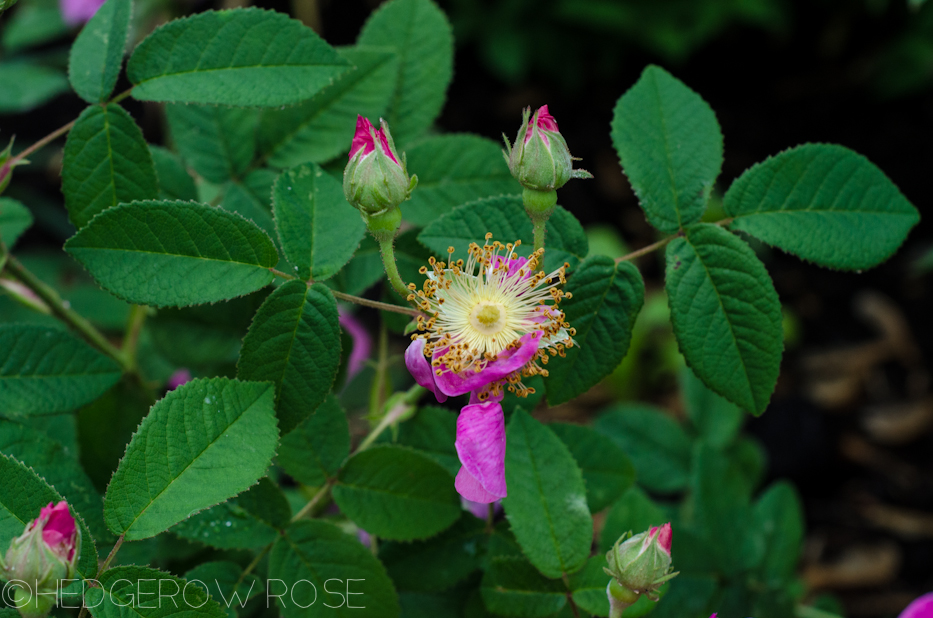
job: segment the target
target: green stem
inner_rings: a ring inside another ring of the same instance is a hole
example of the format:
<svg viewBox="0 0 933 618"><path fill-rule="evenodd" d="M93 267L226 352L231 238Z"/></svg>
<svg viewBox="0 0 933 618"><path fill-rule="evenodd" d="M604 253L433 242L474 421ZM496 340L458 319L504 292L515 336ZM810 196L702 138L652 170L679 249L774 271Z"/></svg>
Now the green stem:
<svg viewBox="0 0 933 618"><path fill-rule="evenodd" d="M264 556L271 550L272 544L268 544L243 571L235 584L234 589L235 590L242 584L246 576L250 574L258 565Z"/></svg>
<svg viewBox="0 0 933 618"><path fill-rule="evenodd" d="M652 252L664 246L674 239L682 235L683 234L679 233L663 239L645 247L615 259L615 263L632 260Z"/></svg>
<svg viewBox="0 0 933 618"><path fill-rule="evenodd" d="M545 245L546 224L546 220L538 220L533 222L534 242L534 252L540 249L544 249Z"/></svg>
<svg viewBox="0 0 933 618"><path fill-rule="evenodd" d="M26 268L13 256L9 256L6 271L31 290L48 305L54 314L80 333L87 340L119 363L125 371L133 371L130 363L123 352L114 346L87 320L69 307L55 290L43 282Z"/></svg>
<svg viewBox="0 0 933 618"><path fill-rule="evenodd" d="M375 376L371 388L369 406L369 418L375 420L383 410L385 399L385 393L386 375L388 368L388 333L384 320L380 320L380 324L377 357Z"/></svg>
<svg viewBox="0 0 933 618"><path fill-rule="evenodd" d="M838 615L809 606L799 605L795 609L795 614L796 618L840 618Z"/></svg>
<svg viewBox="0 0 933 618"><path fill-rule="evenodd" d="M387 276L393 288L403 299L407 300L412 291L407 288L398 271L393 247L394 239L388 239L380 238L378 240L380 247L380 252Z"/></svg>
<svg viewBox="0 0 933 618"><path fill-rule="evenodd" d="M4 269L9 258L9 254L7 250L6 246L1 237L0 240L0 274L1 276Z"/></svg>
<svg viewBox="0 0 933 618"><path fill-rule="evenodd" d="M135 371L137 364L137 352L139 339L148 311L148 307L140 305L133 305L130 310L127 327L123 342L122 351L128 364L130 371Z"/></svg>
<svg viewBox="0 0 933 618"><path fill-rule="evenodd" d="M415 317L423 314L420 311L410 308L372 300L348 294L336 290L330 289L335 298L348 302L381 310L408 315ZM296 277L273 268L269 270L275 275L286 280L295 280Z"/></svg>
<svg viewBox="0 0 933 618"><path fill-rule="evenodd" d="M336 481L336 479L329 479L305 505L300 511L293 516L292 522L302 519L312 512L319 503L328 496L332 488Z"/></svg>

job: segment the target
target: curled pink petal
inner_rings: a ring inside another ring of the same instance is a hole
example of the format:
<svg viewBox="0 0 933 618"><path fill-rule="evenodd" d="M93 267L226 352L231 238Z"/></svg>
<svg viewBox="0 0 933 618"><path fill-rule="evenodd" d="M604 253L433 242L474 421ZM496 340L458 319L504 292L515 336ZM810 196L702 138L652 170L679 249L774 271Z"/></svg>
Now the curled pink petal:
<svg viewBox="0 0 933 618"><path fill-rule="evenodd" d="M423 338L416 338L407 348L405 354L405 362L407 368L417 383L421 386L431 391L435 396L438 402L445 402L448 396L438 388L435 379L435 374L433 369L424 355L424 350L426 343Z"/></svg>
<svg viewBox="0 0 933 618"><path fill-rule="evenodd" d="M670 523L667 523L660 527L658 535L658 543L662 550L669 554L671 553L672 541L672 528Z"/></svg>
<svg viewBox="0 0 933 618"><path fill-rule="evenodd" d="M58 549L69 561L73 556L75 549L76 526L73 518L65 501L61 501L53 506L51 501L46 507L41 508L39 520L46 519L42 531L43 540L51 549Z"/></svg>
<svg viewBox="0 0 933 618"><path fill-rule="evenodd" d="M461 496L474 502L487 503L506 497L505 464L506 435L503 411L498 402L485 402L480 404L467 405L462 409L457 421L457 435L455 446L462 466L456 478L455 485Z"/></svg>
<svg viewBox="0 0 933 618"><path fill-rule="evenodd" d="M372 341L368 332L359 320L353 315L342 310L339 310L339 324L350 336L352 340L352 349L348 360L347 371L347 383L359 372L370 355L372 347Z"/></svg>
<svg viewBox="0 0 933 618"><path fill-rule="evenodd" d="M356 153L362 149L364 156L372 152L375 148L371 132L373 128L372 124L368 119L358 115L356 130L351 143L351 148L349 154L349 159L352 159Z"/></svg>
<svg viewBox="0 0 933 618"><path fill-rule="evenodd" d="M374 131L380 142L382 152L393 161L396 165L400 165L394 154L392 152L389 146L387 137L383 129L378 129Z"/></svg>
<svg viewBox="0 0 933 618"><path fill-rule="evenodd" d="M919 597L912 602L901 613L898 618L933 618L933 591Z"/></svg>
<svg viewBox="0 0 933 618"><path fill-rule="evenodd" d="M523 142L527 143L531 139L535 127L539 128L539 134L546 145L549 144L548 138L541 131L559 132L556 120L550 115L547 104L536 111L531 123L529 125Z"/></svg>
<svg viewBox="0 0 933 618"><path fill-rule="evenodd" d="M432 376L440 391L449 396L455 396L474 391L479 391L490 383L504 379L510 374L520 369L534 357L543 336L543 331L537 331L521 336L518 348L508 349L499 354L497 359L489 363L480 371L467 370L458 374L447 370L442 366L442 374Z"/></svg>

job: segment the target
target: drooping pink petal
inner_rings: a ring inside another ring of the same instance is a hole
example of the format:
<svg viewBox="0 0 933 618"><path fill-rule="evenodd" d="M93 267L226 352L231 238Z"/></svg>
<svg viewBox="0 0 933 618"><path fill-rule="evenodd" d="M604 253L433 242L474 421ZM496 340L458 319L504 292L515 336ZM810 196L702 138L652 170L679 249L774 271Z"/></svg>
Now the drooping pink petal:
<svg viewBox="0 0 933 618"><path fill-rule="evenodd" d="M460 373L454 373L441 366L442 374L432 376L436 383L439 390L449 396L455 396L474 391L478 391L490 383L501 380L518 370L533 358L537 351L543 335L543 331L536 331L520 337L518 348L508 349L499 354L496 360L488 363L481 371L477 372L470 369Z"/></svg>
<svg viewBox="0 0 933 618"><path fill-rule="evenodd" d="M933 591L919 597L912 602L901 613L898 618L933 618Z"/></svg>
<svg viewBox="0 0 933 618"><path fill-rule="evenodd" d="M488 503L506 497L505 464L505 454L506 442L504 416L502 409L498 402L485 402L480 404L467 405L462 409L457 421L457 435L455 446L462 466L456 478L455 485L461 496L475 502Z"/></svg>
<svg viewBox="0 0 933 618"><path fill-rule="evenodd" d="M105 0L60 0L60 9L63 20L70 26L74 26L82 24L91 19L96 13L99 8L103 5Z"/></svg>
<svg viewBox="0 0 933 618"><path fill-rule="evenodd" d="M372 341L368 332L359 320L351 314L343 310L339 310L339 324L350 336L352 340L352 349L348 360L346 381L348 382L359 372L370 355L372 347Z"/></svg>
<svg viewBox="0 0 933 618"><path fill-rule="evenodd" d="M349 159L353 159L354 155L362 149L364 156L372 152L375 148L371 132L373 127L368 119L358 115L356 130L351 144L351 148L349 154Z"/></svg>
<svg viewBox="0 0 933 618"><path fill-rule="evenodd" d="M406 366L412 376L419 385L431 391L435 396L438 402L445 402L448 396L438 388L435 379L435 374L433 369L424 355L424 349L427 342L422 338L416 338L407 348L405 354L405 360Z"/></svg>

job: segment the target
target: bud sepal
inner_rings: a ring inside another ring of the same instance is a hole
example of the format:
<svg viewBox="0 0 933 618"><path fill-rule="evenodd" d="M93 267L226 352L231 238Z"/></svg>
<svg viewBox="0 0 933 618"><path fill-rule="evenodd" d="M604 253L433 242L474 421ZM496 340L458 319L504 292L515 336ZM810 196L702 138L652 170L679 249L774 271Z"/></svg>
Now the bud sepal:
<svg viewBox="0 0 933 618"><path fill-rule="evenodd" d="M9 183L12 176L12 169L17 166L30 163L24 159L16 159L12 155L12 149L15 138L11 138L9 143L6 148L0 151L0 195L5 190Z"/></svg>

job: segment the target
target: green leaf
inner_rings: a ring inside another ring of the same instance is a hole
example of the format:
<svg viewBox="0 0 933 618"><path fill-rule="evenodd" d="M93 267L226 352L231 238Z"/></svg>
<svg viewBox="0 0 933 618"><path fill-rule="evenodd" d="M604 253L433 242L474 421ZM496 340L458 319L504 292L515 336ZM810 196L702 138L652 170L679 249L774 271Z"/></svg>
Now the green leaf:
<svg viewBox="0 0 933 618"><path fill-rule="evenodd" d="M778 588L786 585L794 576L801 553L804 533L803 513L800 499L792 485L786 482L778 482L773 485L759 497L753 508L753 513L758 531L764 538L765 546L763 564L759 567L766 585Z"/></svg>
<svg viewBox="0 0 933 618"><path fill-rule="evenodd" d="M568 448L581 470L586 486L588 507L592 514L604 509L616 500L635 482L635 468L627 456L612 440L588 427L562 423L555 423L548 426Z"/></svg>
<svg viewBox="0 0 933 618"><path fill-rule="evenodd" d="M226 618L227 614L216 601L210 599L204 589L196 583L190 584L165 572L150 568L135 566L120 566L106 570L99 578L100 587L85 587L85 603L94 618L168 618L174 616L189 618L201 617L208 618Z"/></svg>
<svg viewBox="0 0 933 618"><path fill-rule="evenodd" d="M567 602L566 590L561 580L547 579L538 572L532 564L521 558L497 558L492 560L488 569L484 574L481 586L481 594L488 609L496 614L532 618L548 616L561 610Z"/></svg>
<svg viewBox="0 0 933 618"><path fill-rule="evenodd" d="M659 409L643 404L617 404L596 419L594 428L614 441L631 459L635 466L639 483L653 491L665 493L677 491L685 487L690 469L691 443L680 424Z"/></svg>
<svg viewBox="0 0 933 618"><path fill-rule="evenodd" d="M651 618L683 618L687 616L707 616L716 610L724 616L739 616L739 611L729 611L718 603L722 601L720 584L717 577L682 574L670 582L668 592L650 613Z"/></svg>
<svg viewBox="0 0 933 618"><path fill-rule="evenodd" d="M334 499L343 513L361 528L381 538L392 540L412 540L430 537L447 528L460 517L461 509L459 497L454 487L453 478L442 466L427 456L410 449L388 445L379 445L359 453L350 458L341 470L333 490Z"/></svg>
<svg viewBox="0 0 933 618"><path fill-rule="evenodd" d="M102 213L65 243L66 250L87 268L100 285L115 295L130 302L158 306L185 306L225 300L253 292L271 283L273 276L269 269L277 264L278 257L274 244L262 230L238 215L202 204L172 201L146 201L122 205Z"/></svg>
<svg viewBox="0 0 933 618"><path fill-rule="evenodd" d="M61 9L58 0L33 0L29 2L20 3L12 13L4 18L5 23L0 38L5 51L12 52L17 51L44 43L61 36L69 31L69 26L63 22Z"/></svg>
<svg viewBox="0 0 933 618"><path fill-rule="evenodd" d="M270 384L216 378L193 380L170 392L154 405L133 437L107 490L105 498L105 518L111 530L129 540L148 538L187 518L193 513L218 503L248 488L264 474L274 454L278 439L273 410L274 390Z"/></svg>
<svg viewBox="0 0 933 618"><path fill-rule="evenodd" d="M740 463L729 459L723 453L701 443L695 451L691 475L690 511L693 515L693 523L709 542L711 553L708 559L718 566L722 573L733 575L756 564L761 560L764 549L754 534L750 500L751 488Z"/></svg>
<svg viewBox="0 0 933 618"><path fill-rule="evenodd" d="M65 498L68 502L84 519L97 540L109 540L110 535L103 521L103 503L102 498L78 462L76 449L68 447L50 437L39 429L16 422L0 419L0 452L15 458L31 468ZM61 420L55 419L55 423L62 424Z"/></svg>
<svg viewBox="0 0 933 618"><path fill-rule="evenodd" d="M238 610L242 610L248 601L264 591L263 584L260 578L253 573L243 576L243 567L233 562L225 561L215 561L202 563L185 574L185 579L193 584L200 582L209 592L210 596L224 608L228 618L235 618L238 614Z"/></svg>
<svg viewBox="0 0 933 618"><path fill-rule="evenodd" d="M460 205L477 199L505 194L519 194L522 188L513 178L501 154L502 144L486 138L469 134L449 134L429 137L419 141L406 149L407 165L409 172L418 176L418 186L411 199L402 205L404 219L416 225L426 225Z"/></svg>
<svg viewBox="0 0 933 618"><path fill-rule="evenodd" d="M308 162L323 163L349 151L358 115L374 120L384 114L394 90L398 64L396 54L389 48L354 47L337 50L339 54L355 66L339 76L333 83L309 100L296 106L283 109L268 109L262 111L258 136L261 151L268 157L268 163L274 167L285 168Z"/></svg>
<svg viewBox="0 0 933 618"><path fill-rule="evenodd" d="M426 406L419 409L417 413L410 419L400 424L397 439L398 443L418 450L427 455L442 465L451 475L455 477L461 466L455 446L457 414L448 409L434 406Z"/></svg>
<svg viewBox="0 0 933 618"><path fill-rule="evenodd" d="M215 183L222 183L232 178L240 178L250 165L256 152L256 130L258 122L257 110L206 105L171 104L166 106L165 111L173 144L187 164L206 180Z"/></svg>
<svg viewBox="0 0 933 618"><path fill-rule="evenodd" d="M286 434L292 430L323 402L334 382L340 362L341 345L336 302L328 289L322 283L309 286L304 281L289 281L274 291L259 309L245 338L238 365L238 377L245 380L274 382L275 386L277 415L282 433Z"/></svg>
<svg viewBox="0 0 933 618"><path fill-rule="evenodd" d="M18 239L33 223L33 217L29 209L19 201L11 198L0 197L0 238L6 246L8 250L12 249Z"/></svg>
<svg viewBox="0 0 933 618"><path fill-rule="evenodd" d="M154 347L158 353L177 366L185 366L195 370L215 368L219 365L235 365L242 342L254 315L267 295L262 291L247 296L213 304L178 309L170 308L161 309L146 322L146 328L151 336Z"/></svg>
<svg viewBox="0 0 933 618"><path fill-rule="evenodd" d="M603 569L607 564L605 555L597 555L590 558L583 569L569 577L569 586L572 592L573 601L582 609L596 616L608 617L610 609L607 594L607 586L611 578Z"/></svg>
<svg viewBox="0 0 933 618"><path fill-rule="evenodd" d="M166 148L150 144L149 148L153 160L159 187L159 198L165 200L178 200L193 201L197 200L197 190L193 179L188 172L180 157Z"/></svg>
<svg viewBox="0 0 933 618"><path fill-rule="evenodd" d="M122 373L121 367L114 361L103 355L69 333L56 328L22 324L0 325L0 416L20 417L72 411L98 398L118 381Z"/></svg>
<svg viewBox="0 0 933 618"><path fill-rule="evenodd" d="M132 8L132 0L107 0L87 23L81 31L72 46L69 59L69 79L74 90L83 99L91 104L106 101L113 91L121 68L129 31Z"/></svg>
<svg viewBox="0 0 933 618"><path fill-rule="evenodd" d="M220 549L248 549L270 544L276 540L279 531L288 525L291 514L290 505L281 490L266 477L247 491L234 498L199 513L172 527L172 532L187 540L201 543Z"/></svg>
<svg viewBox="0 0 933 618"><path fill-rule="evenodd" d="M494 240L510 243L521 239L522 245L514 252L526 258L533 251L533 232L532 225L522 205L521 197L503 196L482 199L459 206L426 226L418 236L418 240L432 251L446 260L447 250L452 245L455 249L455 257L466 257L470 243L483 244L486 232L492 232ZM583 228L572 214L558 205L546 225L547 244L544 260L545 271L552 271L567 261L573 269L588 254L588 242Z"/></svg>
<svg viewBox="0 0 933 618"><path fill-rule="evenodd" d="M0 547L8 548L12 540L22 534L28 524L39 516L41 509L51 502L55 504L62 500L62 496L52 488L32 470L12 457L0 453ZM97 572L98 556L90 533L80 516L72 509L83 539L81 550L76 569L76 576L84 578L93 578Z"/></svg>
<svg viewBox="0 0 933 618"><path fill-rule="evenodd" d="M637 83L618 100L613 115L611 136L625 173L650 223L663 232L672 233L686 225L700 220L716 178L720 172L723 156L723 140L715 114L701 97L660 67L650 66L644 70Z"/></svg>
<svg viewBox="0 0 933 618"><path fill-rule="evenodd" d="M781 306L767 271L745 242L717 226L702 224L688 229L685 236L676 238L668 245L666 256L666 284L675 336L688 365L708 387L749 412L759 414L765 410L776 383L783 349L783 338Z"/></svg>
<svg viewBox="0 0 933 618"><path fill-rule="evenodd" d="M612 507L605 521L600 537L599 548L601 552L608 552L620 537L628 532L638 533L648 530L653 527L662 525L670 520L670 516L651 500L643 490L636 486L629 489L622 496Z"/></svg>
<svg viewBox="0 0 933 618"><path fill-rule="evenodd" d="M359 541L327 522L306 520L297 522L287 529L273 547L269 559L268 597L275 596L284 618L317 618L322 617L355 618L396 618L399 614L398 598L384 567ZM311 583L298 584L302 579Z"/></svg>
<svg viewBox="0 0 933 618"><path fill-rule="evenodd" d="M919 213L884 173L864 157L842 146L827 144L806 144L781 153L750 168L731 185L724 198L723 206L727 214L734 218L729 229L742 230L767 243L823 266L851 270L874 267L889 258L904 241L911 228L919 221Z"/></svg>
<svg viewBox="0 0 933 618"><path fill-rule="evenodd" d="M592 518L587 507L584 480L581 472L568 449L555 434L521 409L517 409L510 420L506 433L508 445L505 466L508 495L502 502L515 537L530 561L545 576L553 578L572 573L582 567L588 556L593 532Z"/></svg>
<svg viewBox="0 0 933 618"><path fill-rule="evenodd" d="M345 413L336 397L330 394L316 410L293 430L282 438L277 457L279 465L298 482L311 487L321 486L337 473L350 452L350 438L348 421Z"/></svg>
<svg viewBox="0 0 933 618"><path fill-rule="evenodd" d="M398 71L393 96L385 116L396 142L400 144L423 133L434 121L441 111L453 72L453 38L450 25L444 13L431 0L392 0L385 3L370 16L360 33L357 43L361 45L388 47L394 49L399 59Z"/></svg>
<svg viewBox="0 0 933 618"><path fill-rule="evenodd" d="M741 427L744 415L740 408L708 389L698 377L688 368L683 368L681 375L682 388L688 415L703 440L714 447L723 448L734 441Z"/></svg>
<svg viewBox="0 0 933 618"><path fill-rule="evenodd" d="M62 189L70 219L77 229L84 228L95 215L121 203L156 198L158 194L158 183L152 158L141 131L129 114L118 105L112 104L104 106L95 105L87 108L79 117L68 135L65 147L62 171Z"/></svg>
<svg viewBox="0 0 933 618"><path fill-rule="evenodd" d="M140 100L271 107L297 103L313 96L348 68L349 63L309 28L281 13L252 8L218 11L207 11L172 21L156 29L135 48L127 67L128 78L134 85L133 96Z"/></svg>
<svg viewBox="0 0 933 618"><path fill-rule="evenodd" d="M365 225L360 216L344 197L342 185L316 164L310 163L291 168L278 177L273 190L274 213L279 238L287 259L298 268L296 276L302 279L312 278L317 281L332 277L351 259L365 233Z"/></svg>
<svg viewBox="0 0 933 618"><path fill-rule="evenodd" d="M242 181L232 181L225 184L224 195L219 207L226 210L238 213L261 228L275 241L277 234L272 212L272 189L277 175L271 169L263 168L248 173Z"/></svg>
<svg viewBox="0 0 933 618"><path fill-rule="evenodd" d="M484 521L464 512L457 523L432 539L410 543L387 542L380 545L379 558L385 565L391 578L399 590L428 592L446 590L461 581L480 568L486 535Z"/></svg>
<svg viewBox="0 0 933 618"><path fill-rule="evenodd" d="M4 86L0 91L0 114L11 114L29 111L45 103L59 95L69 90L69 85L66 77L59 70L25 61L0 62L0 81Z"/></svg>
<svg viewBox="0 0 933 618"><path fill-rule="evenodd" d="M569 278L564 290L573 296L559 305L566 315L566 320L576 331L573 346L566 349L566 358L555 358L548 366L549 375L545 381L549 405L564 403L582 394L598 383L618 366L628 350L636 317L644 302L644 283L638 269L629 262L615 263L613 259L603 256L593 256L584 261Z"/></svg>

